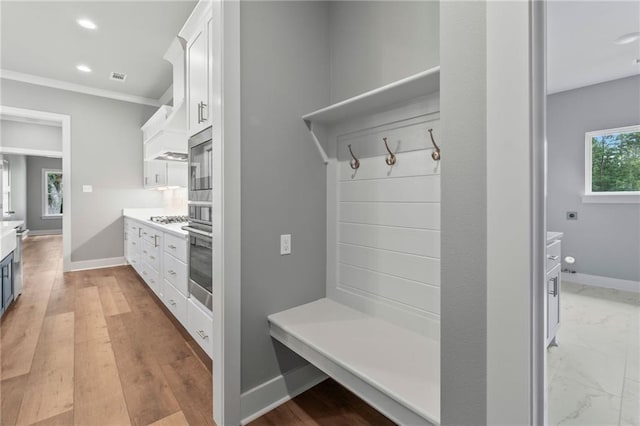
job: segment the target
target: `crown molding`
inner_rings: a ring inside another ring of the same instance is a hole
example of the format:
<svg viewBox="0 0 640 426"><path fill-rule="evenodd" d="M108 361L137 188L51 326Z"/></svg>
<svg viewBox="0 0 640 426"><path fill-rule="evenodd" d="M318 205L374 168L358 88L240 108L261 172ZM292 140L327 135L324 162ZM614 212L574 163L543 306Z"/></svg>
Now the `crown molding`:
<svg viewBox="0 0 640 426"><path fill-rule="evenodd" d="M0 69L0 78L8 80L18 81L31 84L59 89L122 101L159 107L163 104L157 99L147 98L118 92L95 88L91 87L63 81L38 76L4 69Z"/></svg>

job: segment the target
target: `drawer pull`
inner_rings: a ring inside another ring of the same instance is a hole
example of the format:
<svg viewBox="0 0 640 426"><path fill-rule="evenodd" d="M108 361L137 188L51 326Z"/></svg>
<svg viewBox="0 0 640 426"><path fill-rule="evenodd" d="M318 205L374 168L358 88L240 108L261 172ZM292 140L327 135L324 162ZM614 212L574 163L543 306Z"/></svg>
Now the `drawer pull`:
<svg viewBox="0 0 640 426"><path fill-rule="evenodd" d="M172 275L176 275L176 272L172 270L168 270L168 273Z"/></svg>
<svg viewBox="0 0 640 426"><path fill-rule="evenodd" d="M141 272L144 273L142 274L146 276L147 274L147 272L146 271Z"/></svg>
<svg viewBox="0 0 640 426"><path fill-rule="evenodd" d="M208 339L208 335L205 334L203 330L198 330L197 333L203 340Z"/></svg>
<svg viewBox="0 0 640 426"><path fill-rule="evenodd" d="M133 246L134 245L136 245L138 244L134 241L132 241Z"/></svg>
<svg viewBox="0 0 640 426"><path fill-rule="evenodd" d="M171 299L170 301L169 299L169 303L173 306L176 306L176 304L175 300Z"/></svg>
<svg viewBox="0 0 640 426"><path fill-rule="evenodd" d="M173 250L175 250L177 247L174 245L168 245L168 249L169 248Z"/></svg>
<svg viewBox="0 0 640 426"><path fill-rule="evenodd" d="M555 255L549 255L548 254L547 259L551 260L555 260L554 261L559 259L559 256Z"/></svg>
<svg viewBox="0 0 640 426"><path fill-rule="evenodd" d="M157 259L153 256L151 255L150 255L150 259L153 260Z"/></svg>
<svg viewBox="0 0 640 426"><path fill-rule="evenodd" d="M143 253L146 254L148 253L147 250L143 250Z"/></svg>

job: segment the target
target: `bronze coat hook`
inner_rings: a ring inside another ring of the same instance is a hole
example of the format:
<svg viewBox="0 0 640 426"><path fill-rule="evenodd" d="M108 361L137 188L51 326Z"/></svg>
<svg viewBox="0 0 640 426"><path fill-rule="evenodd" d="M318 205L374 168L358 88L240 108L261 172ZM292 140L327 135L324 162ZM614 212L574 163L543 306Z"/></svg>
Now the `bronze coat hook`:
<svg viewBox="0 0 640 426"><path fill-rule="evenodd" d="M439 161L441 157L440 150L439 146L436 143L434 139L433 133L433 129L431 128L432 129L428 129L428 131L430 135L431 141L436 151L432 152L432 157L434 161Z"/></svg>
<svg viewBox="0 0 640 426"><path fill-rule="evenodd" d="M360 164L359 160L356 158L352 150L351 145L350 143L348 146L348 148L350 153L352 157L352 159L350 162L350 166L353 170L357 170L359 168Z"/></svg>
<svg viewBox="0 0 640 426"><path fill-rule="evenodd" d="M383 139L386 149L389 154L385 159L386 164L390 166L395 165L396 163L396 155L389 149L387 141L387 137L383 138Z"/></svg>

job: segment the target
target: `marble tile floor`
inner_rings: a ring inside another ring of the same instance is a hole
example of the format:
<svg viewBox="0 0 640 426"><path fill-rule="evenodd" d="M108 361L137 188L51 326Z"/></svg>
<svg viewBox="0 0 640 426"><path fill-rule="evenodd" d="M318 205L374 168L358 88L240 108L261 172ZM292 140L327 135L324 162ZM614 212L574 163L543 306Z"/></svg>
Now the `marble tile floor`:
<svg viewBox="0 0 640 426"><path fill-rule="evenodd" d="M549 420L550 425L640 426L640 294L580 285L563 281L561 291L561 324L558 334L558 346L549 348L547 352L547 365Z"/></svg>

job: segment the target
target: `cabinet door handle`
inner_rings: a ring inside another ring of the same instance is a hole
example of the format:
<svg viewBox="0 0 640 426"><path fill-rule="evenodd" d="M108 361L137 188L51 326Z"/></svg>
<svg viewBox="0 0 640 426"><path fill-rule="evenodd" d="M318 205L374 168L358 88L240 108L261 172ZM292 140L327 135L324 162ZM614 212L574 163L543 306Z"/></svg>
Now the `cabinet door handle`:
<svg viewBox="0 0 640 426"><path fill-rule="evenodd" d="M173 245L168 245L168 249L169 248L173 250L175 250L177 247Z"/></svg>
<svg viewBox="0 0 640 426"><path fill-rule="evenodd" d="M176 306L176 304L175 300L171 299L170 298L169 302L172 306Z"/></svg>
<svg viewBox="0 0 640 426"><path fill-rule="evenodd" d="M141 233L142 229L140 228L138 228L139 232L139 238L141 238Z"/></svg>
<svg viewBox="0 0 640 426"><path fill-rule="evenodd" d="M148 185L148 177L145 177L145 185Z"/></svg>
<svg viewBox="0 0 640 426"><path fill-rule="evenodd" d="M205 122L206 122L208 118L205 115L205 109L207 108L207 104L202 101L198 104L199 106L199 119L198 123Z"/></svg>
<svg viewBox="0 0 640 426"><path fill-rule="evenodd" d="M197 333L200 337L204 340L208 338L208 335L205 334L203 330L198 330Z"/></svg>
<svg viewBox="0 0 640 426"><path fill-rule="evenodd" d="M155 183L158 183L159 179L159 174L155 174Z"/></svg>
<svg viewBox="0 0 640 426"><path fill-rule="evenodd" d="M550 294L554 296L555 298L558 294L558 278L557 276L553 278L547 281L549 282L553 282L553 286L552 290L548 290L548 294Z"/></svg>
<svg viewBox="0 0 640 426"><path fill-rule="evenodd" d="M557 255L549 255L548 254L547 259L551 260L555 260L554 261L559 259L559 256Z"/></svg>
<svg viewBox="0 0 640 426"><path fill-rule="evenodd" d="M155 236L154 234L154 247L158 247L158 237L160 237L156 234Z"/></svg>

